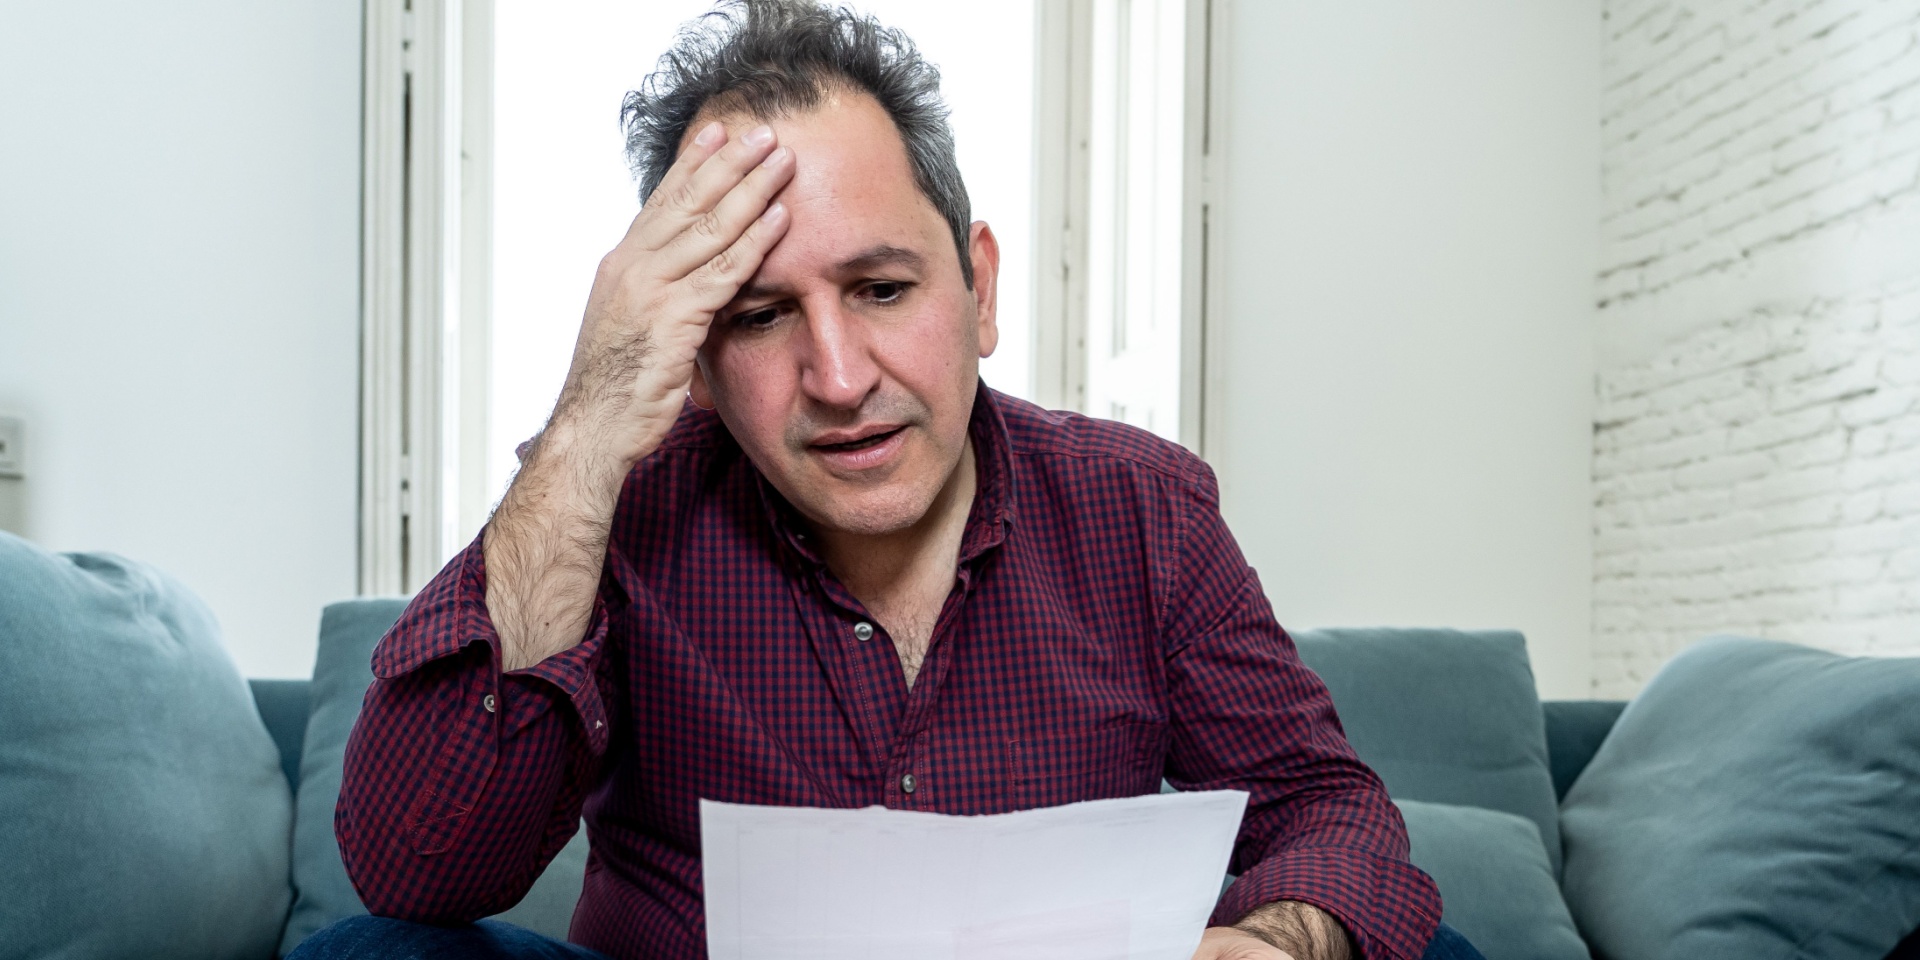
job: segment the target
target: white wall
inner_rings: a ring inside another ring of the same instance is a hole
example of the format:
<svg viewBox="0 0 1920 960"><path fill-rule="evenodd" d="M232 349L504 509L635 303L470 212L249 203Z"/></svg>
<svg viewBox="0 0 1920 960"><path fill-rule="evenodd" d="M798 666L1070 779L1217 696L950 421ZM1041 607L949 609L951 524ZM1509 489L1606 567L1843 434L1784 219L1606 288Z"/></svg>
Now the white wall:
<svg viewBox="0 0 1920 960"><path fill-rule="evenodd" d="M1592 312L1597 220L1600 3L1529 0L1285 0L1234 0L1227 9L1222 226L1212 245L1223 272L1222 292L1210 308L1206 453L1221 475L1226 514L1284 623L1292 627L1375 624L1518 628L1526 632L1539 686L1546 696L1584 696L1590 687Z"/></svg>
<svg viewBox="0 0 1920 960"><path fill-rule="evenodd" d="M1610 0L1603 73L1604 202L1597 338L1595 663L1600 692L1631 695L1678 649L1708 633L1735 632L1813 644L1847 653L1920 653L1920 1L1792 0L1760 7L1724 0L1672 4Z"/></svg>
<svg viewBox="0 0 1920 960"><path fill-rule="evenodd" d="M319 610L355 591L357 419L360 3L193 0L161 4L111 0L89 4L9 3L0 43L0 412L27 417L27 479L0 481L0 522L51 549L110 549L157 565L184 581L213 607L242 670L252 675L302 676L310 670Z"/></svg>

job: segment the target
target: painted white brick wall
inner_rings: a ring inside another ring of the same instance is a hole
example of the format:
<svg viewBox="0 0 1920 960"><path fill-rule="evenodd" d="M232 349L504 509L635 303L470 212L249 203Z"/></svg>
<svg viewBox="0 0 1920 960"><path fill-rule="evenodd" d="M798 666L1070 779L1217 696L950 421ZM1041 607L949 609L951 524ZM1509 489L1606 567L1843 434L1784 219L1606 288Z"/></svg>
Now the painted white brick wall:
<svg viewBox="0 0 1920 960"><path fill-rule="evenodd" d="M1854 653L1920 653L1920 0L1611 0L1605 8L1602 122L1603 214L1596 328L1594 690L1600 696L1631 695L1679 648L1709 633L1739 631Z"/></svg>

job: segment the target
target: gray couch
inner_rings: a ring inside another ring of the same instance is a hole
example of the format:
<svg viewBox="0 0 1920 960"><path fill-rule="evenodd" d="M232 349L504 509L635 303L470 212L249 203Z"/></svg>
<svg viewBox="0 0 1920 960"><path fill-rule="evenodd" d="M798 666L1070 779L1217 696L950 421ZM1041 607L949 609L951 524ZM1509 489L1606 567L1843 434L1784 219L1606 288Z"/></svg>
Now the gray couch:
<svg viewBox="0 0 1920 960"><path fill-rule="evenodd" d="M1308 631L1296 637L1304 659L1327 679L1355 747L1380 771L1417 832L1442 837L1455 825L1433 820L1455 806L1496 811L1534 824L1524 835L1541 867L1558 861L1555 806L1597 750L1625 704L1595 701L1538 702L1520 636L1510 632L1472 633L1438 630ZM403 608L399 600L375 599L335 603L324 614L314 681L251 680L255 705L278 750L297 807L292 872L298 894L282 944L283 951L317 927L356 908L332 843L330 814L338 789L340 750L370 676L366 666L373 646ZM1571 926L1558 903L1541 906L1525 899L1498 875L1524 868L1485 859L1485 842L1468 836L1450 858L1420 864L1442 880L1449 920L1475 937L1492 960L1537 960L1585 954L1565 948ZM563 935L584 852L583 832L507 919ZM1559 927L1552 922L1530 915L1559 909Z"/></svg>
<svg viewBox="0 0 1920 960"><path fill-rule="evenodd" d="M1698 857L1706 872L1669 874L1663 880L1629 862L1625 897L1595 878L1594 861L1644 834L1645 811L1597 819L1593 771L1674 807L1673 823L1687 823L1687 806L1702 806L1622 755L1619 725L1637 723L1635 750L1654 756L1675 746L1644 743L1647 726L1711 727L1695 719L1665 720L1660 696L1645 693L1635 705L1638 721L1622 721L1629 704L1615 701L1539 701L1521 635L1513 632L1422 629L1346 629L1296 632L1300 656L1327 682L1355 750L1378 772L1407 820L1414 863L1434 876L1445 901L1445 919L1473 939L1491 960L1571 960L1605 953L1587 946L1645 926L1641 918L1659 904L1715 908L1715 884L1746 888L1737 858ZM282 768L297 792L293 875L298 895L281 947L287 950L310 929L356 908L332 843L330 815L338 787L339 751L370 676L366 667L373 645L403 609L399 600L363 600L333 605L325 612L314 682L253 681L254 701L282 756ZM1898 916L1875 916L1868 923L1804 891L1739 936L1723 937L1682 910L1650 919L1669 924L1679 954L1663 945L1607 958L1633 960L1643 956L1748 957L1786 922L1873 929L1847 945L1818 937L1786 957L1913 958L1920 937L1887 951L1920 917L1920 902L1896 902L1918 888L1869 865L1865 887L1880 886ZM564 933L586 852L583 831L507 918L559 936ZM1742 655L1826 658L1872 672L1897 673L1900 662L1849 661L1801 648L1748 643L1727 648ZM1731 666L1714 661L1707 694L1679 690L1678 697L1720 715L1713 692L1743 699ZM1738 758L1738 749L1681 741L1678 749ZM1583 821L1563 818L1569 796L1587 793ZM1819 709L1784 701L1781 712L1810 717ZM1802 840L1759 840L1793 851ZM1562 898L1563 878L1586 885ZM1920 808L1897 796L1896 814ZM1809 772L1816 779L1843 781L1844 774ZM1847 701L1815 689L1815 700Z"/></svg>
<svg viewBox="0 0 1920 960"><path fill-rule="evenodd" d="M1756 957L1862 960L1915 956L1920 901L1920 659L1847 658L1792 645L1726 638L1706 640L1682 653L1630 703L1538 702L1521 637L1510 632L1385 629L1304 631L1295 636L1302 657L1328 684L1353 747L1380 775L1407 820L1413 861L1437 880L1450 921L1494 960L1558 960L1603 955L1609 960L1745 960ZM148 957L187 960L264 960L359 907L331 831L344 747L370 679L370 652L404 607L400 599L355 600L326 608L312 681L242 681L222 646L212 613L180 583L147 566L108 554L54 554L0 533L0 960ZM563 936L581 885L587 846L582 832L506 918Z"/></svg>
<svg viewBox="0 0 1920 960"><path fill-rule="evenodd" d="M1547 701L1541 704L1552 783L1556 797L1561 797L1593 756L1625 705L1625 701ZM259 714L280 752L282 768L292 789L299 791L302 752L311 706L311 680L249 680ZM517 918L552 931L565 929L565 919L550 913ZM1349 726L1362 709L1357 705L1342 710Z"/></svg>

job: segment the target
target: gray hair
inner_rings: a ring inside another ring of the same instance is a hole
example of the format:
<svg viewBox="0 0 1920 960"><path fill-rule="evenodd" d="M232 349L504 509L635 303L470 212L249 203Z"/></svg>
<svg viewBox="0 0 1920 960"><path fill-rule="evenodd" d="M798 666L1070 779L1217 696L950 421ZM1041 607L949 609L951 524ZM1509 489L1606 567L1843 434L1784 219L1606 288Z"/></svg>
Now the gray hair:
<svg viewBox="0 0 1920 960"><path fill-rule="evenodd" d="M687 128L705 106L771 119L815 108L832 92L850 89L872 95L892 119L905 147L918 189L950 226L966 287L973 288L973 273L969 249L970 203L958 166L946 106L939 94L939 70L922 58L913 42L903 33L844 7L826 7L810 0L730 0L685 26L639 89L625 95L621 115L629 164L640 184L640 200L645 204L673 162Z"/></svg>

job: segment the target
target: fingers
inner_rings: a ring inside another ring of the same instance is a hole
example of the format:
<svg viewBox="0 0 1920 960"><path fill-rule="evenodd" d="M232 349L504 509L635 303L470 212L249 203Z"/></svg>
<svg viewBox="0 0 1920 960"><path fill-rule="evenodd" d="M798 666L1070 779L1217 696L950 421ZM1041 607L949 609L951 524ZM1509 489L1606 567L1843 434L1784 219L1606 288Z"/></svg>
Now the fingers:
<svg viewBox="0 0 1920 960"><path fill-rule="evenodd" d="M758 169L775 149L775 137L771 127L761 124L727 142L690 168L668 189L664 181L635 222L638 242L648 251L660 249L711 213L724 197ZM734 239L730 235L721 245ZM676 170L683 165L676 160Z"/></svg>
<svg viewBox="0 0 1920 960"><path fill-rule="evenodd" d="M711 313L724 308L759 268L768 251L783 237L790 223L790 217L784 204L772 202L740 234L735 241L721 250L688 275L687 280L697 295L699 309Z"/></svg>
<svg viewBox="0 0 1920 960"><path fill-rule="evenodd" d="M727 143L727 132L723 123L712 121L704 125L675 160L648 199L644 207L631 223L626 235L626 242L637 242L639 232L650 218L650 212L660 205L655 198L663 199L684 191L694 172Z"/></svg>
<svg viewBox="0 0 1920 960"><path fill-rule="evenodd" d="M662 276L670 279L687 275L733 245L768 208L772 199L790 180L794 171L794 158L791 148L779 148L774 151L719 199L711 209L695 218L652 255L653 267Z"/></svg>

